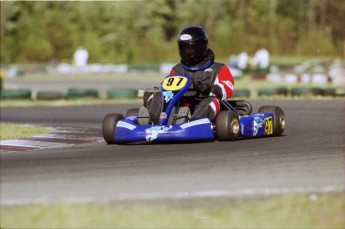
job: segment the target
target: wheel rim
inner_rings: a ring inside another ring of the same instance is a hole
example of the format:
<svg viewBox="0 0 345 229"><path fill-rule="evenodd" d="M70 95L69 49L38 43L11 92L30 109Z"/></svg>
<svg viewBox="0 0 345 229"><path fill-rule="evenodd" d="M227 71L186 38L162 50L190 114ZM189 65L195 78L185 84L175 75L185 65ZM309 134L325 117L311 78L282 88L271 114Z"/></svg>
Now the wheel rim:
<svg viewBox="0 0 345 229"><path fill-rule="evenodd" d="M286 125L285 118L285 117L282 113L279 118L279 125L280 125L282 130L286 129L285 128L285 123Z"/></svg>
<svg viewBox="0 0 345 229"><path fill-rule="evenodd" d="M239 120L235 118L231 121L231 123L232 131L234 135L237 135L239 133L240 127Z"/></svg>

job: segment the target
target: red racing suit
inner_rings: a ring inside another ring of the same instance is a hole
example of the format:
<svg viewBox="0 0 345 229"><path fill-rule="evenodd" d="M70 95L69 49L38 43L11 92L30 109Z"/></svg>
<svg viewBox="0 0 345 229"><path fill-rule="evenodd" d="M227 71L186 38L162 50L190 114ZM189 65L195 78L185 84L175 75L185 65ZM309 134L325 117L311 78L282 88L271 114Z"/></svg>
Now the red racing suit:
<svg viewBox="0 0 345 229"><path fill-rule="evenodd" d="M233 92L234 88L234 79L227 66L223 64L214 62L214 56L213 51L209 49L207 56L204 61L196 66L190 67L186 66L181 63L174 66L169 74L181 74L190 76L193 80L193 82L198 81L210 87L210 93L208 94L198 93L195 95L196 103L191 107L192 117L191 119L196 119L208 117L211 121L216 117L220 110L220 100L225 100L230 98Z"/></svg>

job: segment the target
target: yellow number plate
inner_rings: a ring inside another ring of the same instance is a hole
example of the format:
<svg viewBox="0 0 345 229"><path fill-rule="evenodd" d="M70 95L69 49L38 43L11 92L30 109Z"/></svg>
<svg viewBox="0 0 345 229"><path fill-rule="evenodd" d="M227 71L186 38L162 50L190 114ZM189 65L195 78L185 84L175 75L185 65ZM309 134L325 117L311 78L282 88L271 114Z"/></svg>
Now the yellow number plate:
<svg viewBox="0 0 345 229"><path fill-rule="evenodd" d="M273 134L272 118L273 117L268 117L270 118L265 118L265 135L269 135Z"/></svg>
<svg viewBox="0 0 345 229"><path fill-rule="evenodd" d="M168 90L174 91L182 89L186 84L188 80L187 79L187 78L179 76L173 76L165 79L162 84L163 89Z"/></svg>

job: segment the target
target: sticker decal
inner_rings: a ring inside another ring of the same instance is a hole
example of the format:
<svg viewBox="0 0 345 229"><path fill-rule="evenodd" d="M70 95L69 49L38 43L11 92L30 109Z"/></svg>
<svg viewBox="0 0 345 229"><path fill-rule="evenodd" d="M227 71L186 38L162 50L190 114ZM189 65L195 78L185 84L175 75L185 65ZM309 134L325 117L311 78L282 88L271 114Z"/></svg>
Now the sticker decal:
<svg viewBox="0 0 345 229"><path fill-rule="evenodd" d="M263 119L257 116L254 117L253 126L253 136L256 136L258 132L259 129L263 127L264 121Z"/></svg>
<svg viewBox="0 0 345 229"><path fill-rule="evenodd" d="M192 36L188 34L183 34L180 36L180 40L186 41L187 40L191 40L192 38Z"/></svg>
<svg viewBox="0 0 345 229"><path fill-rule="evenodd" d="M157 139L158 135L164 133L166 133L170 128L171 130L172 126L153 126L145 130L146 134L146 140L147 142L151 142L156 139Z"/></svg>
<svg viewBox="0 0 345 229"><path fill-rule="evenodd" d="M267 117L269 118L265 118L265 135L272 135L273 133L272 118L273 117Z"/></svg>
<svg viewBox="0 0 345 229"><path fill-rule="evenodd" d="M166 103L170 101L174 96L175 95L171 92L173 91L164 91L163 93L164 99Z"/></svg>
<svg viewBox="0 0 345 229"><path fill-rule="evenodd" d="M188 80L186 77L180 76L171 76L171 77L164 78L166 79L162 82L162 88L167 91L174 91L182 89L182 88L187 84Z"/></svg>
<svg viewBox="0 0 345 229"><path fill-rule="evenodd" d="M116 126L117 127L125 128L130 130L134 130L136 127L137 126L127 123L128 122L119 121Z"/></svg>
<svg viewBox="0 0 345 229"><path fill-rule="evenodd" d="M168 118L167 117L167 113L163 112L160 114L160 120Z"/></svg>
<svg viewBox="0 0 345 229"><path fill-rule="evenodd" d="M196 121L191 121L181 125L181 127L180 125L181 129L185 129L191 127L204 124L211 124L208 118L203 118L205 119L194 120Z"/></svg>

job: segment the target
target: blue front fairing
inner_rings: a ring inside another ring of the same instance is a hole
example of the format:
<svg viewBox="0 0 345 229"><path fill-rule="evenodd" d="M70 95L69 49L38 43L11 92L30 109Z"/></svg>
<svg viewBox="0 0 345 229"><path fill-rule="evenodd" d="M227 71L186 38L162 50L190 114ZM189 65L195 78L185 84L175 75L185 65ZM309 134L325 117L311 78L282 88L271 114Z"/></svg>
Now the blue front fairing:
<svg viewBox="0 0 345 229"><path fill-rule="evenodd" d="M241 136L246 137L258 137L262 136L271 135L273 134L273 115L269 113L253 113L252 115L242 116L240 116L241 134Z"/></svg>
<svg viewBox="0 0 345 229"><path fill-rule="evenodd" d="M212 130L210 121L207 118L193 121L186 123L178 125L140 125L136 124L135 117L131 116L119 121L116 126L115 131L115 140L120 143L139 142L145 141L149 142L180 141L193 141L212 140L214 139L214 135Z"/></svg>

